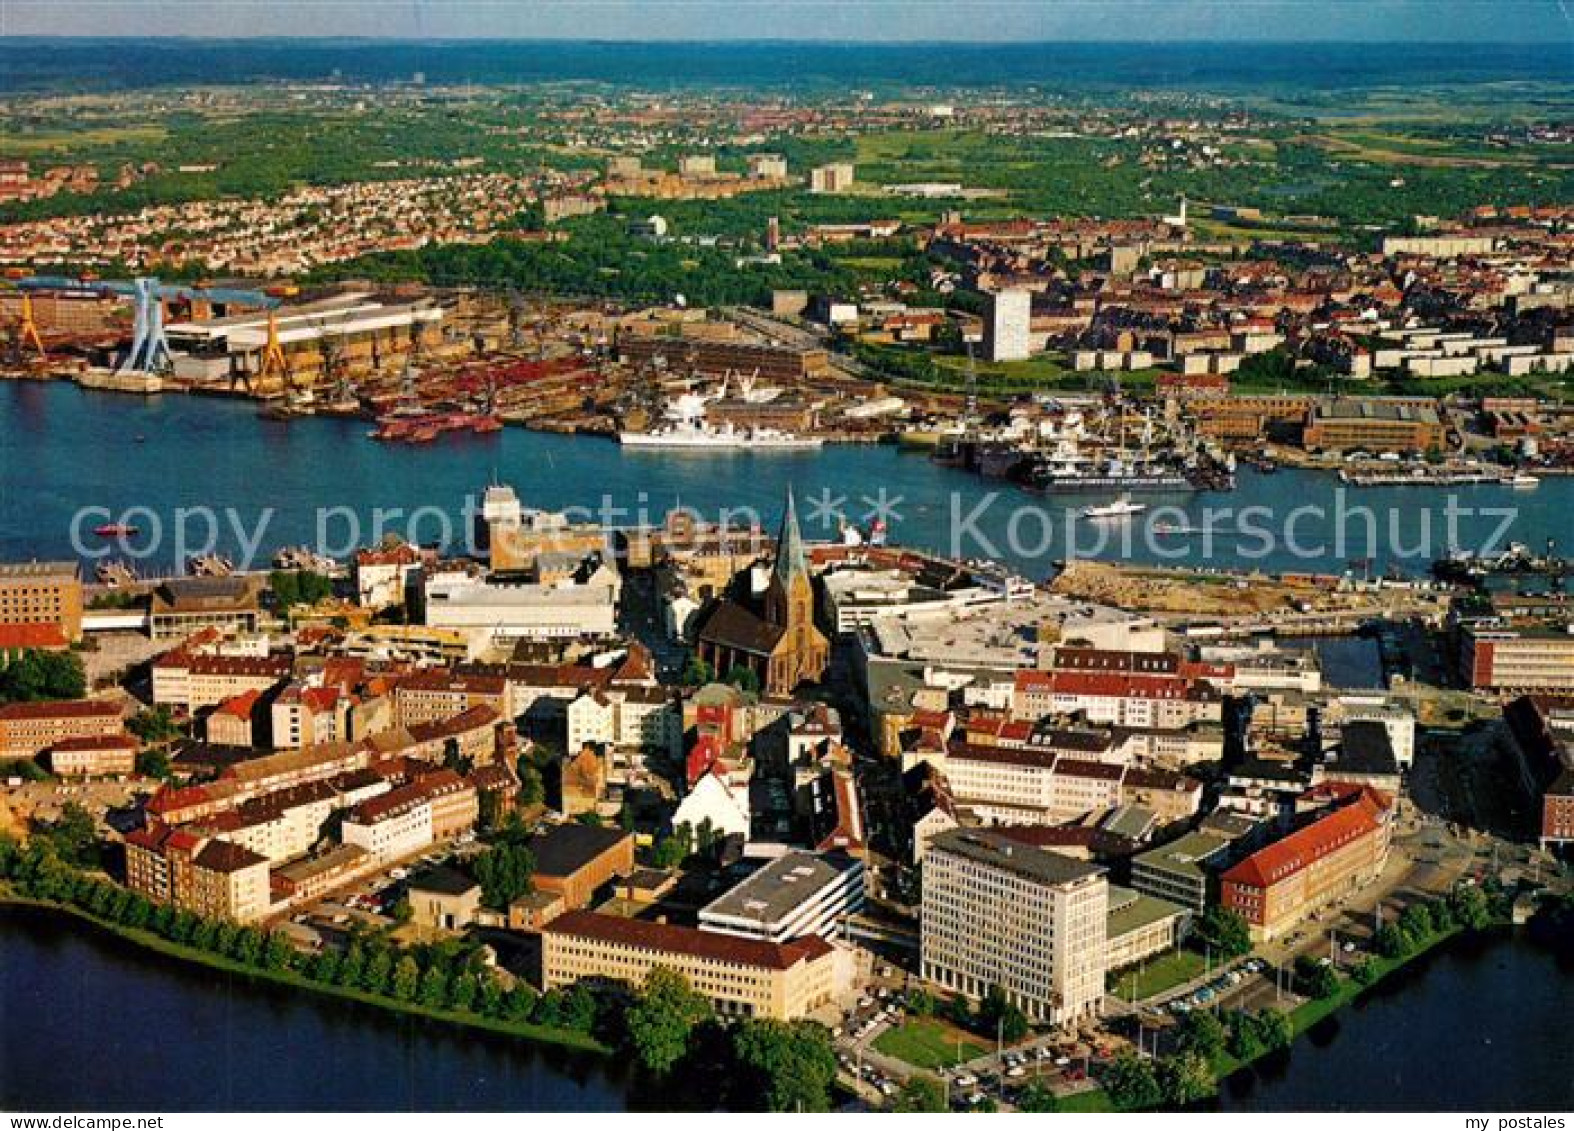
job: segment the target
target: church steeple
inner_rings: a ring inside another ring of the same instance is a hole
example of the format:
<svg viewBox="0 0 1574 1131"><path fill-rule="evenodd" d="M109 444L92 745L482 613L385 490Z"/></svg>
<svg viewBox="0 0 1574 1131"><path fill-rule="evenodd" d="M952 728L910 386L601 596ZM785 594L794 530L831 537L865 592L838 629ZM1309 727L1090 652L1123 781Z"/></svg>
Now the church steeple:
<svg viewBox="0 0 1574 1131"><path fill-rule="evenodd" d="M794 495L790 485L787 490L784 515L777 542L774 572L776 579L781 582L784 588L789 588L794 576L807 576L807 562L796 513Z"/></svg>

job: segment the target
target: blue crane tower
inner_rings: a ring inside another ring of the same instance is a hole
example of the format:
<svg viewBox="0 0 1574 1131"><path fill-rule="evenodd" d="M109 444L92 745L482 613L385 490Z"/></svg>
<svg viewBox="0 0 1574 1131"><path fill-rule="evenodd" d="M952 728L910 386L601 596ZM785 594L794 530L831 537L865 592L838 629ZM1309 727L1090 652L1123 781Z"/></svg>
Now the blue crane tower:
<svg viewBox="0 0 1574 1131"><path fill-rule="evenodd" d="M132 345L115 370L121 373L164 373L172 366L172 357L164 332L164 301L173 298L185 300L196 298L215 303L240 305L272 310L280 304L277 298L262 291L232 288L164 284L154 277L140 277L133 280L91 280L58 276L32 276L16 281L16 286L24 291L50 290L98 294L130 295L134 304Z"/></svg>

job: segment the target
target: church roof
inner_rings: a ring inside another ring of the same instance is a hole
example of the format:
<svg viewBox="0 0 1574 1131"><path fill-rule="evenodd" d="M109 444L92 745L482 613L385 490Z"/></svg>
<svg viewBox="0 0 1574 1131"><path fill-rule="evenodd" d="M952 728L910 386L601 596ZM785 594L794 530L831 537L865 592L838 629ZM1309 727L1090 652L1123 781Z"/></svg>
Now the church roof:
<svg viewBox="0 0 1574 1131"><path fill-rule="evenodd" d="M784 632L784 627L771 624L741 605L731 600L722 600L710 615L698 635L703 641L756 655L768 656L773 653Z"/></svg>
<svg viewBox="0 0 1574 1131"><path fill-rule="evenodd" d="M780 532L778 536L774 574L785 586L794 576L807 573L807 558L797 520L794 495L790 487L787 492L785 509Z"/></svg>

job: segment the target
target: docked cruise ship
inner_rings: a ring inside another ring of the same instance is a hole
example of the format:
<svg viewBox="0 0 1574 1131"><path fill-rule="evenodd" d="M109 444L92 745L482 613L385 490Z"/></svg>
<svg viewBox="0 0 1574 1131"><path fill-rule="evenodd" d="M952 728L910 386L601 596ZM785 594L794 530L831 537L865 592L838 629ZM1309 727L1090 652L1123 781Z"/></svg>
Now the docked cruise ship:
<svg viewBox="0 0 1574 1131"><path fill-rule="evenodd" d="M817 449L823 445L822 439L764 427L738 428L730 423L714 426L706 423L704 408L707 399L695 394L684 394L672 402L666 413L666 422L645 432L619 431L619 444L632 448L709 452L733 450L754 451L788 451Z"/></svg>

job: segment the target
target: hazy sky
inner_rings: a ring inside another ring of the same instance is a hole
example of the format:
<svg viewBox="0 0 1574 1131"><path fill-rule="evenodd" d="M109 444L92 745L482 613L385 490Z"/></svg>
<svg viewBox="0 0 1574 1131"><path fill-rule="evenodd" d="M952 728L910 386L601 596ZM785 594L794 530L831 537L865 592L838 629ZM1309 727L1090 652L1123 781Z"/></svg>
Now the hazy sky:
<svg viewBox="0 0 1574 1131"><path fill-rule="evenodd" d="M0 35L284 36L341 35L422 38L764 39L909 40L1151 40L1200 39L1514 41L1571 43L1574 0L728 0L188 0L0 0Z"/></svg>

